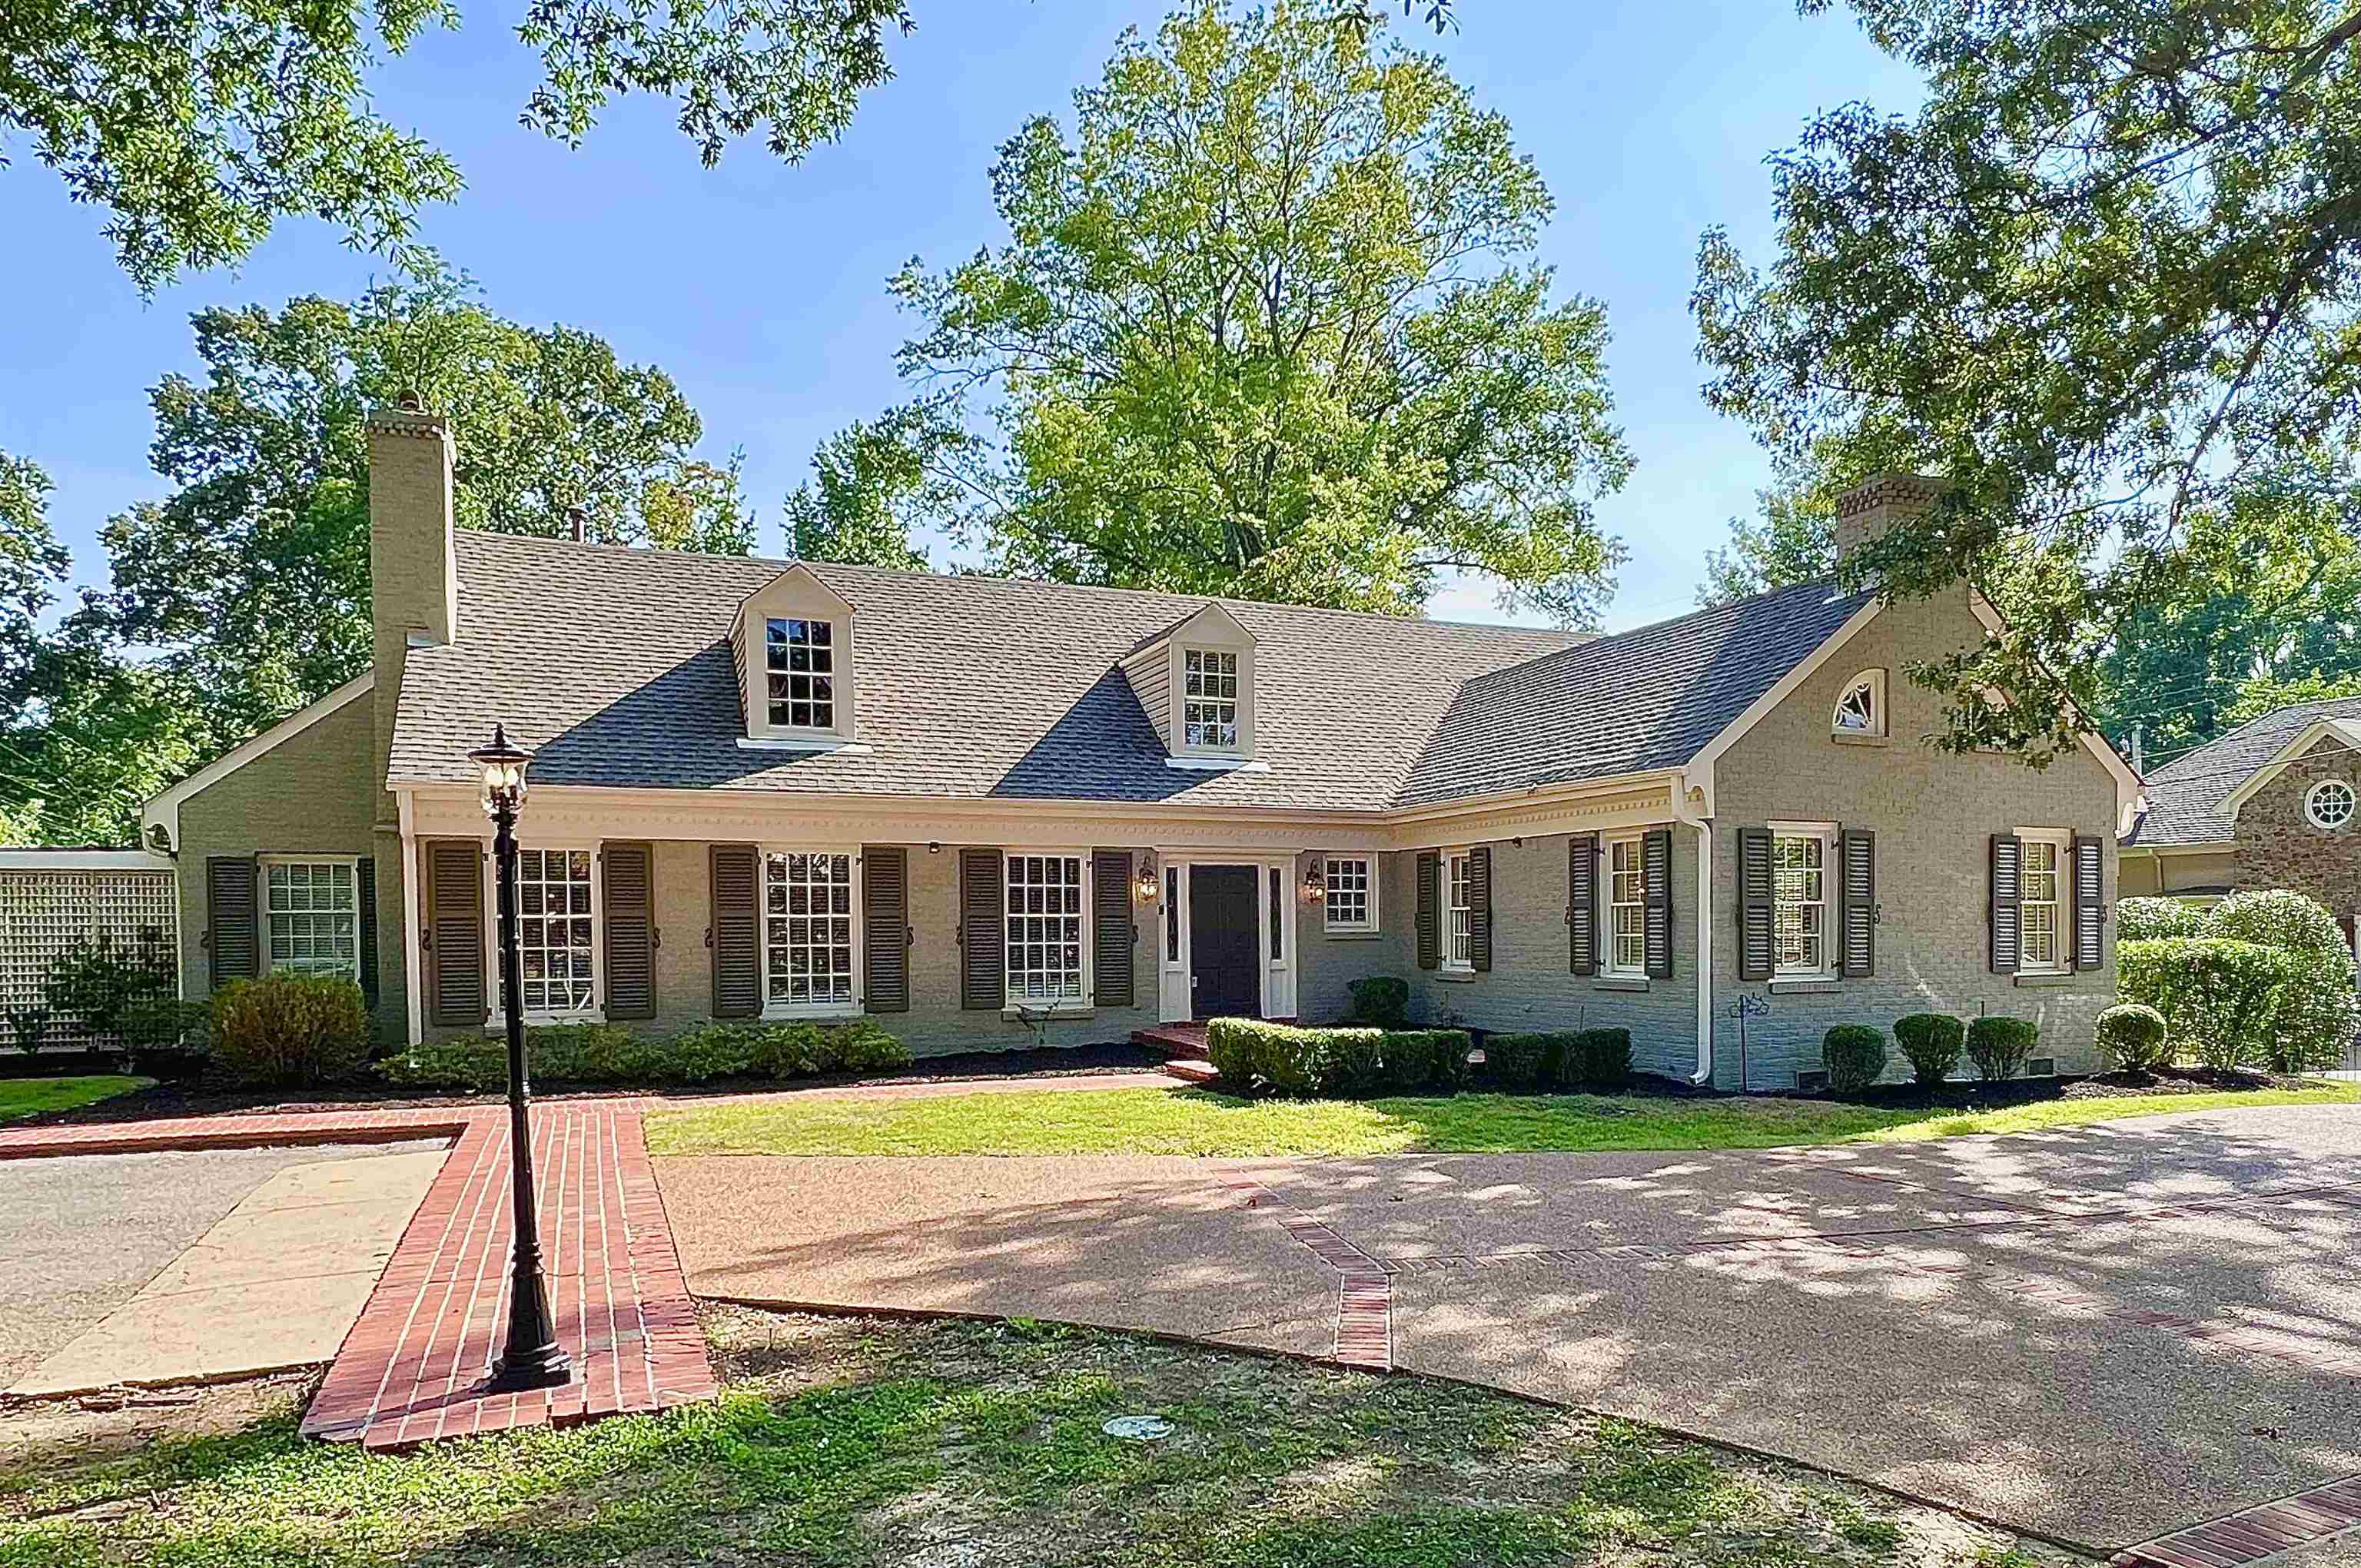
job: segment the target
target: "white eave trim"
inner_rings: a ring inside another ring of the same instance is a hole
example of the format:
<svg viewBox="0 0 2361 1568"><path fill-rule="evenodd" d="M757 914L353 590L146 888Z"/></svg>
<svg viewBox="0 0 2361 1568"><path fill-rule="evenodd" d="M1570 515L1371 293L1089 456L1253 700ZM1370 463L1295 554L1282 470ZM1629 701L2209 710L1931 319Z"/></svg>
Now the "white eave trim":
<svg viewBox="0 0 2361 1568"><path fill-rule="evenodd" d="M186 800L373 690L374 670L357 676L237 747L143 804L141 810L142 840L150 839L155 826L163 825L172 851L177 852L181 842L178 818L179 808Z"/></svg>
<svg viewBox="0 0 2361 1568"><path fill-rule="evenodd" d="M174 865L170 858L142 850L74 848L71 849L16 848L0 850L0 872L93 872L98 871L172 872Z"/></svg>
<svg viewBox="0 0 2361 1568"><path fill-rule="evenodd" d="M815 755L819 754L873 755L874 747L869 744L849 740L818 738L807 739L780 736L739 736L735 743L741 750L775 751Z"/></svg>
<svg viewBox="0 0 2361 1568"><path fill-rule="evenodd" d="M2317 718L2222 798L2214 810L2235 816L2241 806L2289 766L2301 759L2322 740L2333 737L2351 750L2361 752L2361 727L2335 718Z"/></svg>
<svg viewBox="0 0 2361 1568"><path fill-rule="evenodd" d="M1245 758L1185 754L1165 757L1165 765L1169 768L1186 771L1222 773L1268 773L1271 770L1267 762Z"/></svg>

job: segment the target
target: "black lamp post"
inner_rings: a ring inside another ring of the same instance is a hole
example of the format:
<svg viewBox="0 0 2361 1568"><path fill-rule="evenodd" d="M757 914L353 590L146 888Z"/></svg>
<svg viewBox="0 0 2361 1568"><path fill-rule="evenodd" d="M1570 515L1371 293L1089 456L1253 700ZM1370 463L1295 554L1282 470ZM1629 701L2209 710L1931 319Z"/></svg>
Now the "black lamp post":
<svg viewBox="0 0 2361 1568"><path fill-rule="evenodd" d="M518 902L518 850L514 828L527 793L526 775L532 755L508 742L503 727L497 724L491 744L468 754L481 772L484 808L496 826L495 851L501 988L508 1059L508 1091L511 1125L513 1238L509 1319L504 1344L493 1369L491 1387L500 1391L555 1387L570 1380L571 1360L557 1340L542 1269L528 1112L529 1090L522 1001Z"/></svg>

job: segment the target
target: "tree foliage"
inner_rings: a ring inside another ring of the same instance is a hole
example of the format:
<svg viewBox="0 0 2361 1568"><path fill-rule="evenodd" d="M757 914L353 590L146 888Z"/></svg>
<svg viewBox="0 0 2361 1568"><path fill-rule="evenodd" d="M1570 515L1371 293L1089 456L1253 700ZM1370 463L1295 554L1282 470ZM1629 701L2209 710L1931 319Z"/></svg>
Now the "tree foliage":
<svg viewBox="0 0 2361 1568"><path fill-rule="evenodd" d="M57 540L47 518L47 498L53 486L45 471L30 461L0 451L0 712L17 712L28 698L40 641L39 617L54 600L56 587L70 566L69 555Z"/></svg>
<svg viewBox="0 0 2361 1568"><path fill-rule="evenodd" d="M891 414L876 422L858 422L827 440L814 455L815 479L787 497L784 510L791 554L800 559L861 564L906 570L924 570L928 559L911 541L909 522L912 512L935 512L956 502L946 482L928 473L928 422Z"/></svg>
<svg viewBox="0 0 2361 1568"><path fill-rule="evenodd" d="M1952 692L1988 687L2007 698L2000 737L2038 762L2071 742L2073 704L2094 705L2100 659L2144 603L2181 602L2228 562L2266 557L2325 513L2348 529L2361 377L2353 334L2361 221L2361 15L2321 0L2002 0L1971 8L1938 0L1850 0L1871 38L1927 75L1927 103L1907 119L1851 104L1813 119L1797 147L1771 159L1780 225L1776 257L1758 272L1718 230L1705 236L1694 302L1714 406L1750 422L1774 451L1796 456L1832 436L1895 466L1942 472L1952 488L1927 519L1891 532L1861 561L1905 596L1965 578L2014 594L2007 635L1913 674Z"/></svg>
<svg viewBox="0 0 2361 1568"><path fill-rule="evenodd" d="M1330 13L1284 3L1234 16L1213 3L1170 18L1153 38L1128 33L1097 84L1077 93L1073 129L1040 115L1005 144L992 180L1010 242L939 273L912 262L892 287L924 326L901 355L922 396L888 421L935 479L953 530L1005 571L1046 578L1409 612L1449 567L1491 574L1511 598L1576 624L1593 618L1620 550L1594 526L1592 500L1620 484L1630 466L1605 382L1605 313L1593 300L1555 297L1551 271L1530 259L1552 199L1499 115L1481 111L1436 59L1385 44L1380 28L1337 27ZM876 463L870 500L820 495L825 535L859 536L870 513L917 500L907 467Z"/></svg>

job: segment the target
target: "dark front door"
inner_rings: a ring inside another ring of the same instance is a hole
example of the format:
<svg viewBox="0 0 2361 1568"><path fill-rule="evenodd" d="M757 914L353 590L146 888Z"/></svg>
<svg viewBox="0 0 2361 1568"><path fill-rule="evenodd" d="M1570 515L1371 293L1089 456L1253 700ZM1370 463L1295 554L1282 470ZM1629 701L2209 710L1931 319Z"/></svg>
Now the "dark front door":
<svg viewBox="0 0 2361 1568"><path fill-rule="evenodd" d="M1191 869L1192 1014L1196 1018L1259 1016L1260 965L1255 868L1243 866L1195 866Z"/></svg>

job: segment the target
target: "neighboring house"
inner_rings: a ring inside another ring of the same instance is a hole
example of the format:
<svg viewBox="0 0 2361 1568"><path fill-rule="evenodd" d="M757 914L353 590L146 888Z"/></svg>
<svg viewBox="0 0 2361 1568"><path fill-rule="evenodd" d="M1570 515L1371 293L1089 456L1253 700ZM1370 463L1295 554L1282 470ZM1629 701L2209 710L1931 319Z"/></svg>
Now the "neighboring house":
<svg viewBox="0 0 2361 1568"><path fill-rule="evenodd" d="M2146 781L2147 806L2122 843L2124 894L2163 895L2205 903L2240 890L2284 888L2306 894L2335 913L2350 938L2361 898L2361 697L2301 703L2272 711L2155 771Z"/></svg>
<svg viewBox="0 0 2361 1568"><path fill-rule="evenodd" d="M1225 1013L1333 1019L1358 977L1405 976L1417 1017L1496 1029L1629 1024L1642 1068L1738 1085L1737 996L1767 993L1769 1014L1750 1020L1748 1085L1791 1088L1829 1025L1933 1008L2035 1016L2067 1065L2088 1061L2090 1018L2111 999L2114 841L2137 784L2102 742L2036 773L2002 756L1947 757L1920 742L1938 715L1900 671L1984 634L1967 596L1895 606L1806 586L1606 639L1151 593L631 550L452 530L450 437L437 418L395 411L369 422L376 669L149 803L147 829L181 864L188 992L281 964L357 977L392 1040L487 1026L495 1010L487 828L467 754L499 723L536 754L522 826L524 1004L533 1020L620 1019L666 1031L711 1018L873 1016L919 1052L1120 1038L1137 1027ZM1846 524L1859 535L1926 493L1908 480L1860 493Z"/></svg>

